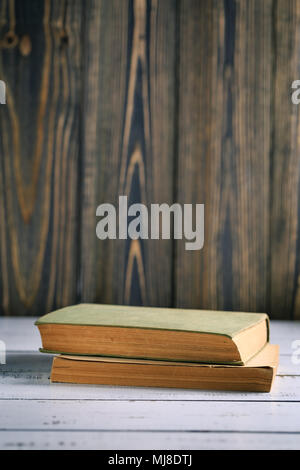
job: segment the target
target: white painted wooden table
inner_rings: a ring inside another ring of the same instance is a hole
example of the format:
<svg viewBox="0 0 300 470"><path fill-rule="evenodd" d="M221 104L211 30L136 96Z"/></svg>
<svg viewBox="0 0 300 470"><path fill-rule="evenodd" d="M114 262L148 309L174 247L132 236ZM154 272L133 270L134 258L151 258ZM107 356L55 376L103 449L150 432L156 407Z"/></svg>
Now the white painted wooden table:
<svg viewBox="0 0 300 470"><path fill-rule="evenodd" d="M300 339L300 323L273 321L271 325L271 341L280 345L280 364L276 381L270 394L193 391L180 390L78 385L50 384L49 379L52 357L39 353L40 339L32 318L0 318L0 339L6 343L7 355L5 365L0 365L0 449L147 449L151 450L168 449L300 449L300 366L292 362L292 341Z"/></svg>

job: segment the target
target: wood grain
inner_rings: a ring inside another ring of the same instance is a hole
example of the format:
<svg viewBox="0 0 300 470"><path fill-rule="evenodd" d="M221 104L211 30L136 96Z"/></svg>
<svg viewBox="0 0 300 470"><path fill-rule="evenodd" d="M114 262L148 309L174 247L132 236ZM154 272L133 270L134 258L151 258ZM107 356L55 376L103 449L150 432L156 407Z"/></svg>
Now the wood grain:
<svg viewBox="0 0 300 470"><path fill-rule="evenodd" d="M271 182L271 298L271 308L273 317L300 318L300 263L299 252L300 248L299 227L299 192L300 182L299 178L300 126L300 108L292 103L291 98L292 91L291 86L293 81L298 79L300 71L299 51L300 43L300 0L291 0L287 2L276 0L274 14L274 37L275 43L274 82L273 127Z"/></svg>
<svg viewBox="0 0 300 470"><path fill-rule="evenodd" d="M151 203L172 202L173 186L174 106L175 96L175 2L170 0L158 1L135 0L131 2L123 0L89 2L85 29L87 33L86 46L89 53L86 57L85 66L84 125L83 148L84 157L83 180L81 279L83 300L107 303L116 303L171 306L172 278L172 241L130 240L98 240L95 235L97 205L104 203L113 203L117 208L119 195L128 195L128 204L143 203L149 208Z"/></svg>
<svg viewBox="0 0 300 470"><path fill-rule="evenodd" d="M0 78L7 84L7 105L0 108L0 314L33 315L80 301L142 305L190 307L251 311L267 311L274 318L300 318L299 223L299 108L291 102L291 83L299 78L300 0L73 0L0 0ZM96 206L106 202L118 205L118 195L127 195L129 204L143 202L149 209L151 203L205 203L205 242L202 251L185 251L185 241L159 240L97 240L96 233Z"/></svg>
<svg viewBox="0 0 300 470"><path fill-rule="evenodd" d="M42 314L58 306L76 302L77 246L77 221L78 107L80 96L80 29L81 3L77 1L70 3L49 0L28 2L10 0L1 4L0 74L7 86L7 105L0 108L0 122L1 128L0 145L1 161L0 180L1 274L0 278L1 314Z"/></svg>
<svg viewBox="0 0 300 470"><path fill-rule="evenodd" d="M179 202L205 203L205 241L203 251L187 253L180 241L177 245L176 270L176 306L251 311L265 311L267 306L268 283L269 229L269 169L271 78L272 1L248 1L202 2L189 0L181 2L180 17L179 122L178 131L178 198Z"/></svg>
<svg viewBox="0 0 300 470"><path fill-rule="evenodd" d="M0 448L4 450L59 450L66 449L73 450L77 449L86 450L132 450L132 448L144 450L149 450L151 442L151 448L157 450L184 450L190 449L201 450L245 450L299 450L299 435L284 433L260 433L254 434L250 433L202 432L174 432L170 433L160 432L116 432L110 431L106 432L70 431L66 432L60 431L48 431L44 432L36 431L30 432L24 431L0 432Z"/></svg>
<svg viewBox="0 0 300 470"><path fill-rule="evenodd" d="M0 430L57 431L89 430L94 431L163 431L167 432L184 431L204 432L202 431L215 431L265 433L271 432L278 433L283 432L300 434L299 416L300 412L300 403L291 402L248 402L246 407L244 402L223 402L189 401L179 400L175 402L154 401L121 401L107 400L103 402L99 401L87 401L57 400L54 409L52 400L46 401L33 400L29 407L26 400L0 401L1 424Z"/></svg>

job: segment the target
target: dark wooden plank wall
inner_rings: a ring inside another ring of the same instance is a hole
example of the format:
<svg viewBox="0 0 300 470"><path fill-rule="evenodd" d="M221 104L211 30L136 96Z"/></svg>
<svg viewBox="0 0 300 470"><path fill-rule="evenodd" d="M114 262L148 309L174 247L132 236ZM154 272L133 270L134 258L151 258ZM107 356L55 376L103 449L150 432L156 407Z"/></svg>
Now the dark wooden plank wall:
<svg viewBox="0 0 300 470"><path fill-rule="evenodd" d="M291 83L300 76L299 46L300 42L300 2L296 0L291 1L277 0L274 5L274 28L275 32L274 69L273 110L274 115L273 128L273 143L271 158L271 250L271 309L275 317L300 318L300 288L299 279L300 257L299 206L300 186L299 173L300 151L300 109L287 98L290 94Z"/></svg>
<svg viewBox="0 0 300 470"><path fill-rule="evenodd" d="M276 318L300 318L299 275L299 170L298 107L291 103L291 82L300 78L300 0L74 0L0 0L0 76L7 84L7 106L0 106L0 282L1 314L40 314L57 307L80 301L227 309L270 312ZM205 203L205 246L199 253L184 250L184 241L127 240L99 241L96 237L96 207L105 201L118 205L118 195L128 195L128 203Z"/></svg>
<svg viewBox="0 0 300 470"><path fill-rule="evenodd" d="M108 2L95 0L86 11L87 48L90 52L85 60L84 131L83 151L84 165L83 181L82 242L81 260L82 264L82 300L88 301L169 306L172 302L172 241L128 240L111 240L99 241L95 236L95 211L99 204L109 202L118 206L118 195L128 196L128 204L143 203L149 207L151 203L160 202L173 203L173 173L175 101L175 40L176 2L169 0L136 1L132 2L116 0Z"/></svg>
<svg viewBox="0 0 300 470"><path fill-rule="evenodd" d="M272 53L271 45L272 33L272 0L258 0L231 2L186 0L181 2L180 19L180 39L179 118L178 138L179 142L178 197L180 201L205 202L205 244L202 251L186 253L183 242L178 242L176 280L176 304L185 306L248 311L265 311L267 307L268 283L270 121Z"/></svg>
<svg viewBox="0 0 300 470"><path fill-rule="evenodd" d="M78 242L79 219L78 214L78 137L81 79L80 71L82 52L81 34L82 2L78 0L67 3L63 1L9 0L0 2L1 19L0 46L0 76L7 84L7 106L2 105L0 111L0 208L1 252L1 309L3 313L13 315L40 314L54 307L76 301L77 296Z"/></svg>

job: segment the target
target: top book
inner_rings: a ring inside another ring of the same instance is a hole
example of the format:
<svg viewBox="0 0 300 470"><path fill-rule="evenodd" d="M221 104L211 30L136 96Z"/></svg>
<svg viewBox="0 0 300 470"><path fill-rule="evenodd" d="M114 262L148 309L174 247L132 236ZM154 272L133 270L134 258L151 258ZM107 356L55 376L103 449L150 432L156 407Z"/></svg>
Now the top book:
<svg viewBox="0 0 300 470"><path fill-rule="evenodd" d="M63 308L43 316L36 323L40 331L43 347L41 351L51 353L119 357L129 358L196 362L243 365L263 348L269 339L269 320L267 314L238 312L142 307L90 304L81 304Z"/></svg>

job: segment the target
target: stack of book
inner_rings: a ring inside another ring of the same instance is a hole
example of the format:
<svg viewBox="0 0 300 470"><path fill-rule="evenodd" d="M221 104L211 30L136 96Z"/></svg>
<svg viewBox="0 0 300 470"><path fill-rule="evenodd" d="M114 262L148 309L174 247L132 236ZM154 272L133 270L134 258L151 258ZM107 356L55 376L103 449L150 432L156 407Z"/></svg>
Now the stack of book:
<svg viewBox="0 0 300 470"><path fill-rule="evenodd" d="M278 346L269 344L269 317L265 314L158 308L87 304L80 304L57 310L42 317L36 322L42 338L42 352L55 354L51 374L51 382L117 385L217 390L268 392L271 388L278 364Z"/></svg>

